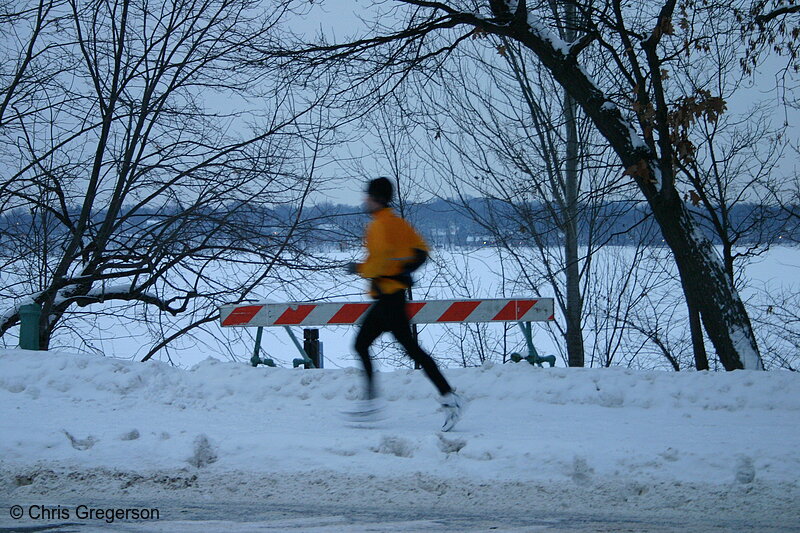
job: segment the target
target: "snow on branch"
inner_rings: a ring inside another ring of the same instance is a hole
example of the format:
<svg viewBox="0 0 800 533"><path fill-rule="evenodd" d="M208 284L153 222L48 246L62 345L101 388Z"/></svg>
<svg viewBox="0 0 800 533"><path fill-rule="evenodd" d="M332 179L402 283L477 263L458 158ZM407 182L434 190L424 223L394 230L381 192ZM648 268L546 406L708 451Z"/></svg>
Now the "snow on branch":
<svg viewBox="0 0 800 533"><path fill-rule="evenodd" d="M71 302L83 307L93 304L116 300L121 301L137 301L157 307L161 311L169 313L174 316L186 311L189 301L197 294L192 292L180 297L175 297L165 300L153 293L140 290L128 284L116 284L118 285L105 286L93 288L84 294L78 294L70 295L68 290L61 290L54 301L54 306L67 305ZM179 308L171 305L177 301L182 301Z"/></svg>

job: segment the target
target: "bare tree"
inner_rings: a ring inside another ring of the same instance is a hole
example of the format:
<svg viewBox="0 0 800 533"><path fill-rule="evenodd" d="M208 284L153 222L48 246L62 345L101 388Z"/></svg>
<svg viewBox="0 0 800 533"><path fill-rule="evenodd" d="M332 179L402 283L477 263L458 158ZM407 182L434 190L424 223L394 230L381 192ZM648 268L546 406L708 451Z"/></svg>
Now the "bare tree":
<svg viewBox="0 0 800 533"><path fill-rule="evenodd" d="M12 212L19 224L5 227L3 238L14 259L4 273L3 294L16 304L6 310L0 322L0 335L18 323L17 306L30 300L43 306L39 345L46 349L56 331L81 315L80 309L124 303L172 315L189 312L194 317L187 326L158 337L145 359L187 331L215 320L217 303L242 300L283 265L309 268L302 209L317 180L316 163L330 139L313 111L326 95L320 85L294 90L290 79L279 79L261 54L258 62L252 61L251 50L279 37L279 24L292 7L290 2L275 2L266 14L251 0L213 0L185 3L135 3L128 0L69 1L56 9L58 33L39 31L48 26L46 9L30 9L18 15L31 23L30 39L18 41L27 48L17 72L3 96L8 104L0 136L0 152L6 161L0 188L5 213ZM48 83L27 73L47 71L48 51L57 46L61 61Z"/></svg>
<svg viewBox="0 0 800 533"><path fill-rule="evenodd" d="M774 102L765 101L730 104L744 99L740 95L751 88L750 76L740 69L741 46L738 32L724 19L710 19L701 46L704 53L683 56L673 63L669 77L677 74L674 86L680 96L676 105L674 138L678 139L679 155L676 161L678 187L683 190L684 200L692 205L703 229L719 244L724 268L731 284L740 290L744 287L741 268L749 259L766 251L775 238L774 209L769 208L763 184L779 175L778 166L785 143L784 132L786 125L776 125ZM709 366L704 345L698 308L687 293L687 300L697 368L706 370ZM724 105L725 113L720 115L699 113L698 101L715 97L710 95L718 95L717 105ZM688 32L696 31L687 25Z"/></svg>

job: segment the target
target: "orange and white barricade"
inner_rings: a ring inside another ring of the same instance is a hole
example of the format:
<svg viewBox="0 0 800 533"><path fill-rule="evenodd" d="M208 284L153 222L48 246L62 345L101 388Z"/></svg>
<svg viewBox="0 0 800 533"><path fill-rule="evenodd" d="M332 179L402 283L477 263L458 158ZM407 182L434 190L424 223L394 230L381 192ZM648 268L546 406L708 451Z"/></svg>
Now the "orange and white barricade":
<svg viewBox="0 0 800 533"><path fill-rule="evenodd" d="M263 327L285 327L303 357L294 361L295 366L320 367L322 362L321 354L308 354L291 331L290 326L316 327L340 325L355 325L361 322L374 302L363 301L359 302L290 302L286 303L256 302L224 305L220 307L220 323L222 327L259 327L252 363L255 367L258 363L272 364L270 360L260 360L258 355ZM528 342L529 350L535 354L531 338L530 322L545 322L554 320L554 300L550 298L505 298L501 299L473 299L409 301L405 307L411 324L469 323L518 322L522 328ZM310 335L311 341L318 339L317 335Z"/></svg>

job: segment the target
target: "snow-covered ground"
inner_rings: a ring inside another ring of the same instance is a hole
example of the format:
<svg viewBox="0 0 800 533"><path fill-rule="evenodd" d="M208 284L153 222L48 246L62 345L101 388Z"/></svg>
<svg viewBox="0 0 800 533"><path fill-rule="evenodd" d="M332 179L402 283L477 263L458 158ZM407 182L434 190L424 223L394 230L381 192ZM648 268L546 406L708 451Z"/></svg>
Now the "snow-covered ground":
<svg viewBox="0 0 800 533"><path fill-rule="evenodd" d="M340 531L358 528L346 518L358 509L385 517L414 515L415 520L387 521L375 530L439 530L448 522L453 530L467 530L464 516L475 516L472 531L488 529L488 516L514 530L615 531L602 516L626 517L632 531L800 531L800 375L788 372L676 373L607 369L536 368L526 363L446 370L446 375L469 402L464 419L451 433L441 433L435 390L420 371L400 370L379 374L390 417L368 428L349 427L337 414L358 396L361 384L357 368L318 370L258 367L209 359L189 369L71 353L1 350L0 359L0 527L32 528L50 524L83 523L77 530L105 527L152 531L255 530L251 519L243 530L235 527L253 509L295 510L308 521L270 519L264 530ZM106 521L76 519L77 505L162 508L159 520ZM183 523L189 507L215 506L227 518ZM37 514L42 508L67 510L69 517L30 518L31 506ZM315 523L312 509L341 514ZM11 505L22 505L23 519L11 519ZM460 516L462 521L436 522L438 516ZM577 527L563 517L586 517Z"/></svg>

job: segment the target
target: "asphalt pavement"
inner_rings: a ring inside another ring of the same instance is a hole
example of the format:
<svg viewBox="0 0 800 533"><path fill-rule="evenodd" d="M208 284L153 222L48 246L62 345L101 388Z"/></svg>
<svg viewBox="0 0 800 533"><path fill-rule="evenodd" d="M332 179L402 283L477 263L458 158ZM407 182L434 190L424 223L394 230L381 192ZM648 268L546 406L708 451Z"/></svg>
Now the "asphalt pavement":
<svg viewBox="0 0 800 533"><path fill-rule="evenodd" d="M727 519L723 516L672 518L668 519L644 516L616 516L612 514L575 514L567 512L520 509L472 513L467 509L396 508L389 502L381 509L360 507L344 501L340 506L318 506L311 502L294 505L267 506L255 498L251 503L201 502L159 502L155 508L152 502L133 503L129 500L123 501L92 502L91 508L61 504L55 507L37 502L13 503L1 502L0 533L25 532L91 533L100 532L168 532L175 533L220 532L228 533L302 531L317 533L348 532L546 532L551 533L574 532L607 532L622 533L690 531L694 533L739 532L777 533L800 532L800 524L770 523L770 517L755 517L751 520ZM128 509L129 519L116 519L113 515ZM135 519L130 519L131 509L140 510ZM156 508L158 513L146 512Z"/></svg>

